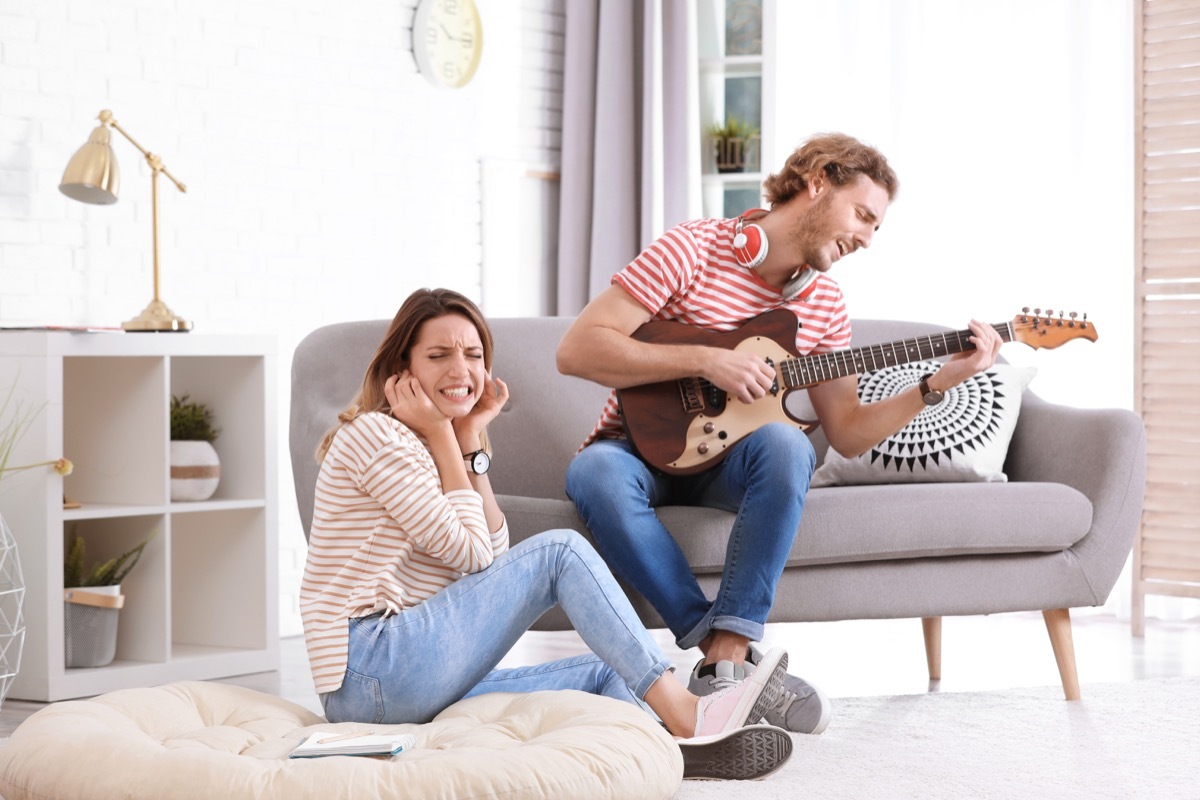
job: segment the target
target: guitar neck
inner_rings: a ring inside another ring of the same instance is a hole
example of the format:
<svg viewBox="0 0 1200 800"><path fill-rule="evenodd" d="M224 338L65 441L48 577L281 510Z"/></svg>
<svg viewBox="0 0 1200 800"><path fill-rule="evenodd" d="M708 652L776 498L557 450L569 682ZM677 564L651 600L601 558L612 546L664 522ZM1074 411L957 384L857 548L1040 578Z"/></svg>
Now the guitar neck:
<svg viewBox="0 0 1200 800"><path fill-rule="evenodd" d="M969 329L935 334L862 347L786 359L776 366L783 383L789 390L896 365L951 355L975 349L969 338L973 335ZM992 325L1004 342L1013 342L1014 334L1012 323L1006 322Z"/></svg>

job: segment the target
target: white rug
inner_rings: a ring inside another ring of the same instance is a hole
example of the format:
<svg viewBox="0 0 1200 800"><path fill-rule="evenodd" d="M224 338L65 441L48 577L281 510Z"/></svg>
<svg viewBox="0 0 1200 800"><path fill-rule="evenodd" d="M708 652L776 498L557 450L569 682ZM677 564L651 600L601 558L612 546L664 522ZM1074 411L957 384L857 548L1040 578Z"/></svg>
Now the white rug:
<svg viewBox="0 0 1200 800"><path fill-rule="evenodd" d="M991 800L1145 798L1180 800L1200 798L1200 677L1083 685L1081 703L1066 703L1059 687L1041 687L982 693L956 693L834 699L834 716L827 731L818 736L794 736L795 752L783 770L761 782L685 782L674 800L699 800L749 796L757 800L813 798Z"/></svg>

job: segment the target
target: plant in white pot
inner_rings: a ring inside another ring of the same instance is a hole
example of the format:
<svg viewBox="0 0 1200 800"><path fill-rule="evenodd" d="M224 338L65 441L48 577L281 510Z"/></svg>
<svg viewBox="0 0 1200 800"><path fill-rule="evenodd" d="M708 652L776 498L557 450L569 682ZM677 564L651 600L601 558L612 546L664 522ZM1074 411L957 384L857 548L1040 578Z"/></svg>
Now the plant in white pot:
<svg viewBox="0 0 1200 800"><path fill-rule="evenodd" d="M170 480L172 501L197 501L209 499L216 490L220 480L220 464L218 455L212 443L216 440L220 430L214 427L212 411L204 404L190 401L189 394L181 397L172 396L171 405Z"/></svg>
<svg viewBox="0 0 1200 800"><path fill-rule="evenodd" d="M64 632L65 666L69 668L106 666L115 658L118 614L125 602L121 592L121 583L138 562L145 547L158 531L154 531L138 545L118 556L95 564L89 569L85 568L85 540L75 533L64 560Z"/></svg>

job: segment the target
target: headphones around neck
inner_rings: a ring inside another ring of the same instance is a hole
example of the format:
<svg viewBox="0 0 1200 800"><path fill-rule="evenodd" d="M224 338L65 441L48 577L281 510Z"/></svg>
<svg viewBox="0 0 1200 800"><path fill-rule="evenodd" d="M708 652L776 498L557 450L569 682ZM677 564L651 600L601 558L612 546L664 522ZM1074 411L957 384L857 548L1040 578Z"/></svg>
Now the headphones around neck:
<svg viewBox="0 0 1200 800"><path fill-rule="evenodd" d="M735 257L738 264L749 269L753 269L761 265L766 259L769 249L769 242L765 233L759 225L747 222L747 217L752 216L755 220L768 213L765 209L749 209L735 220L735 233L732 244ZM810 267L804 266L786 283L781 292L785 300L801 299L805 300L816 288L815 282L820 273Z"/></svg>

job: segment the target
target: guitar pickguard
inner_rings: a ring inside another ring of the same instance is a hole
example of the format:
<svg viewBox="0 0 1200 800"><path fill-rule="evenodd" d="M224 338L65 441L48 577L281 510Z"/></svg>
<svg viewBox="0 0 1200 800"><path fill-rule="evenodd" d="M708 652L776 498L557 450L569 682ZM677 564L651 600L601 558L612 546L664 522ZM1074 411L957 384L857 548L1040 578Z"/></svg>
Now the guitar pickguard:
<svg viewBox="0 0 1200 800"><path fill-rule="evenodd" d="M794 415L795 410L812 410L806 398L793 398L801 392L785 390L781 387L752 403L748 404L727 397L723 409L711 414L708 406L693 417L687 428L684 450L667 466L682 472L692 471L712 463L725 450L764 424L779 421L788 422L807 432L817 425L814 413L808 420ZM765 360L777 363L791 354L770 338L754 335L744 340L734 350L754 352Z"/></svg>

